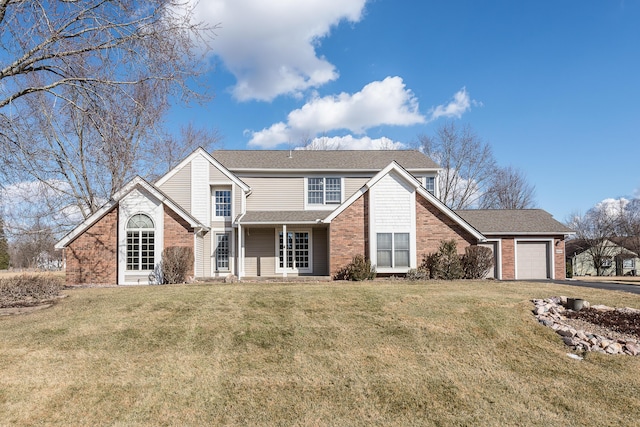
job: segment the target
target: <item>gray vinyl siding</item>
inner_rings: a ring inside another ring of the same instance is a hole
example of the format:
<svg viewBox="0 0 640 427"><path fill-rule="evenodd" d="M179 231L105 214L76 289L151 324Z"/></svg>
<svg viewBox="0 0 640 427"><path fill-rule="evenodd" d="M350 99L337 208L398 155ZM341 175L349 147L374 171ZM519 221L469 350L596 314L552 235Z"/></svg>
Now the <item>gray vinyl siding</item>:
<svg viewBox="0 0 640 427"><path fill-rule="evenodd" d="M242 204L243 190L239 186L235 186L234 189L234 199L233 203L234 205L233 210L234 210L233 214L237 217L239 215L243 213L242 210Z"/></svg>
<svg viewBox="0 0 640 427"><path fill-rule="evenodd" d="M276 257L275 254L275 230L272 228L255 228L251 229L245 229L245 275L249 277L266 276L275 276Z"/></svg>
<svg viewBox="0 0 640 427"><path fill-rule="evenodd" d="M207 232L209 233L204 234L203 239L202 264L202 276L207 277L211 276L212 251L211 232Z"/></svg>
<svg viewBox="0 0 640 427"><path fill-rule="evenodd" d="M169 179L160 186L160 190L164 192L168 196L188 212L191 212L191 164L187 163L183 168L178 171Z"/></svg>
<svg viewBox="0 0 640 427"><path fill-rule="evenodd" d="M347 177L343 179L344 183L344 194L345 200L347 199L362 187L364 184L370 180L370 177Z"/></svg>
<svg viewBox="0 0 640 427"><path fill-rule="evenodd" d="M260 211L268 211L272 210L287 211L304 210L304 177L286 178L279 177L275 178L247 177L241 179L252 188L252 193L247 199L247 210Z"/></svg>
<svg viewBox="0 0 640 427"><path fill-rule="evenodd" d="M313 275L322 276L329 276L328 259L328 254L327 239L328 229L324 228L315 228L312 230L313 260Z"/></svg>
<svg viewBox="0 0 640 427"><path fill-rule="evenodd" d="M218 183L218 182L222 183L227 182L231 185L231 180L217 168L214 165L210 164L209 167L209 179L210 181Z"/></svg>
<svg viewBox="0 0 640 427"><path fill-rule="evenodd" d="M204 250L204 241L203 236L198 234L196 237L194 256L195 260L195 277L204 277L204 264L203 260ZM208 233L204 236L208 237Z"/></svg>

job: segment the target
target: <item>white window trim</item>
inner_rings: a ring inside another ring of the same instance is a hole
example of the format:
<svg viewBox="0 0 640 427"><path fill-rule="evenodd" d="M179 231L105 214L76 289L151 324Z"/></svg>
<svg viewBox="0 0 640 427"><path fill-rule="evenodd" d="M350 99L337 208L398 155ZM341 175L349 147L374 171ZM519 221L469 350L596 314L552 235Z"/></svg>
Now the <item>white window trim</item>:
<svg viewBox="0 0 640 427"><path fill-rule="evenodd" d="M235 198L234 190L234 186L222 184L211 184L211 192L210 196L211 200L211 221L227 221L231 220L234 216L234 196ZM216 200L215 195L216 191L230 191L230 216L216 216Z"/></svg>
<svg viewBox="0 0 640 427"><path fill-rule="evenodd" d="M232 260L233 258L232 247L232 234L231 230L221 230L212 232L212 263L211 265L213 273L231 273L233 264ZM217 235L228 235L228 269L218 269L216 249L217 245Z"/></svg>
<svg viewBox="0 0 640 427"><path fill-rule="evenodd" d="M309 176L304 178L304 210L332 210L336 208L342 204L345 200L344 193L344 185L345 187L344 177L338 176ZM310 178L320 178L325 180L325 185L323 185L323 200L325 197L326 187L326 179L337 178L335 179L340 179L340 203L331 203L327 204L325 201L323 204L310 204L308 201L308 187Z"/></svg>
<svg viewBox="0 0 640 427"><path fill-rule="evenodd" d="M304 228L292 228L286 227L286 233L301 233L305 232L308 233L309 239L309 268L290 268L280 267L280 261L279 254L280 250L279 233L283 232L283 228L276 228L275 233L275 273L313 273L313 236L312 229Z"/></svg>
<svg viewBox="0 0 640 427"><path fill-rule="evenodd" d="M376 247L372 251L371 256L372 262L375 266L378 273L405 273L410 269L415 268L415 233L410 230L377 230L372 239L370 239L372 247ZM378 267L377 262L377 254L378 250L377 245L377 234L392 234L392 267ZM409 266L395 267L395 234L409 234Z"/></svg>
<svg viewBox="0 0 640 427"><path fill-rule="evenodd" d="M210 258L210 277L215 277L228 274L236 274L236 234L233 227L226 226L222 228L213 229L208 233L210 242L209 256ZM216 235L225 233L229 233L229 270L216 270L217 264L215 253Z"/></svg>

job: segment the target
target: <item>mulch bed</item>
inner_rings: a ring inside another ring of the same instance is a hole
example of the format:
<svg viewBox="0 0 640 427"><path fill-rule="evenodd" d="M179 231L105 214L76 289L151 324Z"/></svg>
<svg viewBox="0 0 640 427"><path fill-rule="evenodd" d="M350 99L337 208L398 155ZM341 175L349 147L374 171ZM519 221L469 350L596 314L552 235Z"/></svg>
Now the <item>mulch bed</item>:
<svg viewBox="0 0 640 427"><path fill-rule="evenodd" d="M591 308L584 308L579 311L567 311L564 315L568 318L581 320L610 329L623 334L633 335L640 338L640 313L634 312L629 312L621 310L613 310L603 311Z"/></svg>

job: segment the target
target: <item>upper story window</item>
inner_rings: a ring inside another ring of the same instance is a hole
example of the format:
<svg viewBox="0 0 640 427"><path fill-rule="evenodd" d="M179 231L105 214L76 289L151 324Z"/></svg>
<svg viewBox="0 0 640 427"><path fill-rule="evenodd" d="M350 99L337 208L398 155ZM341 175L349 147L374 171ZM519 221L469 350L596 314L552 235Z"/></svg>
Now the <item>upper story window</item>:
<svg viewBox="0 0 640 427"><path fill-rule="evenodd" d="M154 269L155 265L154 259L155 245L155 229L154 224L151 218L144 214L136 214L129 219L126 226L127 240L127 264L126 269L130 271L149 271Z"/></svg>
<svg viewBox="0 0 640 427"><path fill-rule="evenodd" d="M435 194L435 177L426 176L425 179L425 187L429 193L436 195Z"/></svg>
<svg viewBox="0 0 640 427"><path fill-rule="evenodd" d="M307 203L312 205L341 204L342 188L342 182L341 178L307 178Z"/></svg>
<svg viewBox="0 0 640 427"><path fill-rule="evenodd" d="M214 189L213 193L214 199L214 217L231 217L231 189Z"/></svg>

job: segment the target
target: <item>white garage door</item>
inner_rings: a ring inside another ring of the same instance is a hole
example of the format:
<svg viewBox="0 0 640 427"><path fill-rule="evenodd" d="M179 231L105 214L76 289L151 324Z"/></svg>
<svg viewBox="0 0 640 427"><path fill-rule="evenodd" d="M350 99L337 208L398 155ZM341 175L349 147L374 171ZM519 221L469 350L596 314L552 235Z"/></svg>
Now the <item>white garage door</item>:
<svg viewBox="0 0 640 427"><path fill-rule="evenodd" d="M548 242L517 242L517 279L545 279L549 278Z"/></svg>

